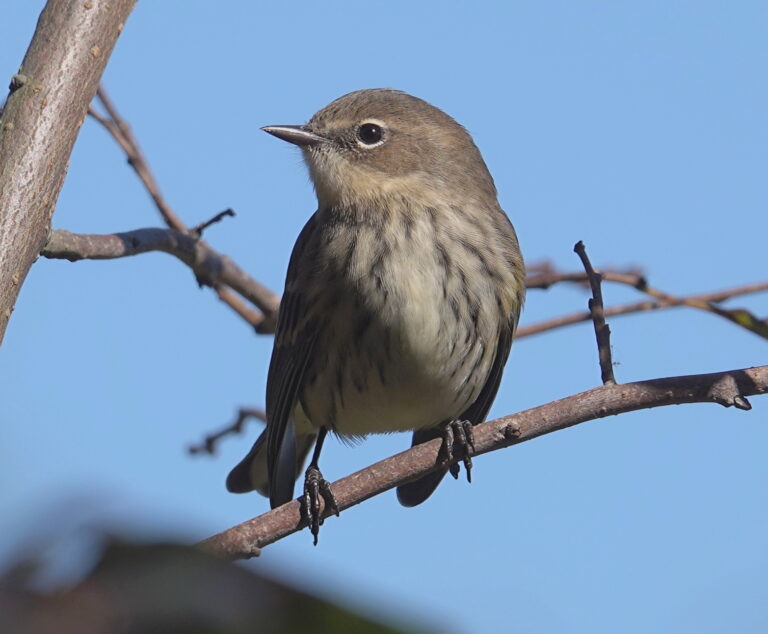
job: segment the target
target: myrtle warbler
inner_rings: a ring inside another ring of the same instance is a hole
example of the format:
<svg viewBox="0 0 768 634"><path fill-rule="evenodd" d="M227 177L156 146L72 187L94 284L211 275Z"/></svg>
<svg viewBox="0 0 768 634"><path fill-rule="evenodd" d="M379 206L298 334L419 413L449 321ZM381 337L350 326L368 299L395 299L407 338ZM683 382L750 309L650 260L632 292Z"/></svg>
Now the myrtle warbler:
<svg viewBox="0 0 768 634"><path fill-rule="evenodd" d="M301 147L318 197L318 208L300 233L290 259L269 370L266 399L267 427L246 457L230 472L226 487L233 492L256 490L269 497L273 508L293 499L294 484L313 445L316 449L306 474L302 509L317 541L320 497L337 513L335 501L318 468L319 454L327 431L354 439L373 433L413 430L413 445L442 436L441 469L397 488L398 499L405 507L419 504L429 496L449 470L457 476L458 465L446 466L455 457L463 459L469 477L472 425L483 422L496 394L525 296L524 265L513 226L498 204L494 182L471 136L454 119L423 100L392 89L356 91L337 99L301 126L266 126L265 132Z"/></svg>

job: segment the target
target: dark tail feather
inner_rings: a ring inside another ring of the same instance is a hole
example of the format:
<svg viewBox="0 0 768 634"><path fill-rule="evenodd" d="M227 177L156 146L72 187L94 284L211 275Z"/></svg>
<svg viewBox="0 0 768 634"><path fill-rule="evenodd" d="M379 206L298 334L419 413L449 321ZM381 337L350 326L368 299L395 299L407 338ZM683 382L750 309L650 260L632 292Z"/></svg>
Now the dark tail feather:
<svg viewBox="0 0 768 634"><path fill-rule="evenodd" d="M227 477L226 484L227 490L233 493L245 493L254 490L267 497L270 495L269 481L267 469L266 442L266 435L264 431L259 437L249 452L232 470ZM304 464L308 455L314 444L317 434L311 433L309 434L300 434L296 440L296 459L294 476L292 482L302 473ZM287 501L292 498L292 490L283 496L288 495Z"/></svg>
<svg viewBox="0 0 768 634"><path fill-rule="evenodd" d="M297 460L297 439L294 421L290 417L285 426L282 441L279 445L277 456L273 456L273 463L269 476L269 494L271 507L276 508L289 501L293 498L296 479L303 463L303 459Z"/></svg>
<svg viewBox="0 0 768 634"><path fill-rule="evenodd" d="M262 432L247 455L231 470L226 480L226 487L229 492L236 493L245 493L257 489L264 495L268 495L266 476L266 455L264 454L266 441L266 433ZM256 459L264 463L264 483L253 482L252 465Z"/></svg>
<svg viewBox="0 0 768 634"><path fill-rule="evenodd" d="M412 507L422 503L432 494L448 471L447 467L430 473L417 480L402 485L397 488L397 496L398 500L403 506ZM442 431L440 427L424 430L420 430L413 433L412 446L414 446L442 436Z"/></svg>

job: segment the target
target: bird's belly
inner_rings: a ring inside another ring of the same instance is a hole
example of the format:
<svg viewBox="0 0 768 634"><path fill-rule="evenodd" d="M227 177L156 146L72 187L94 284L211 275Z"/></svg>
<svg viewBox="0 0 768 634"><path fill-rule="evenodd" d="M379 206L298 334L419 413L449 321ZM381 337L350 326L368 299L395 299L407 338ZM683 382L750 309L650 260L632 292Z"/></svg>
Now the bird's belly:
<svg viewBox="0 0 768 634"><path fill-rule="evenodd" d="M314 427L326 427L344 435L360 435L427 428L458 417L476 400L488 377L496 349L500 328L498 303L491 280L480 269L479 261L465 258L454 264L434 246L435 229L426 213L413 222L409 240L393 240L390 235L361 227L352 245L344 240L342 233L332 233L317 275L323 278L317 286L325 290L313 299L317 312L326 316L317 334L314 351L298 397L304 411Z"/></svg>
<svg viewBox="0 0 768 634"><path fill-rule="evenodd" d="M446 377L434 377L434 381L423 377L407 376L407 372L400 377L391 380L385 385L376 380L363 391L347 390L333 420L333 429L343 435L360 435L412 430L434 426L442 422L459 416L469 398L468 389L461 389Z"/></svg>
<svg viewBox="0 0 768 634"><path fill-rule="evenodd" d="M460 379L456 376L419 373L408 367L397 367L393 365L386 372L384 382L376 369L366 375L366 370L345 372L340 384L332 380L319 380L306 392L302 404L313 425L327 426L342 435L359 436L374 433L383 433L412 430L434 426L459 416L474 399L482 386L477 379L471 377L467 380Z"/></svg>
<svg viewBox="0 0 768 634"><path fill-rule="evenodd" d="M432 427L460 416L477 397L487 378L492 363L495 345L488 345L460 310L458 316L433 292L423 289L418 302L401 303L395 302L363 318L367 324L362 328L354 311L340 310L337 314L341 316L324 334L322 348L333 351L303 391L302 406L314 426L326 426L342 435L359 436Z"/></svg>

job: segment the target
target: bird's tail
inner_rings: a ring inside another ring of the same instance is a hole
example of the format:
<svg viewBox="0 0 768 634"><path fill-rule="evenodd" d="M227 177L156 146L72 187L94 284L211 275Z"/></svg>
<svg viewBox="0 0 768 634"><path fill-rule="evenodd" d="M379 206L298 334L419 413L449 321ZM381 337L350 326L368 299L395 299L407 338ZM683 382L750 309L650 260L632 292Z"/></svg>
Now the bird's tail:
<svg viewBox="0 0 768 634"><path fill-rule="evenodd" d="M402 485L397 488L397 496L398 500L403 506L412 507L422 503L432 494L448 471L448 468L443 468L430 473L416 480ZM437 427L415 431L413 435L412 446L420 444L441 436L443 428Z"/></svg>
<svg viewBox="0 0 768 634"><path fill-rule="evenodd" d="M266 429L258 438L249 452L232 470L229 474L226 481L226 487L229 492L236 493L244 493L255 490L267 498L270 494L269 477L267 465ZM304 433L298 435L296 439L296 458L294 480L300 475L309 452L312 448L316 439L316 433Z"/></svg>

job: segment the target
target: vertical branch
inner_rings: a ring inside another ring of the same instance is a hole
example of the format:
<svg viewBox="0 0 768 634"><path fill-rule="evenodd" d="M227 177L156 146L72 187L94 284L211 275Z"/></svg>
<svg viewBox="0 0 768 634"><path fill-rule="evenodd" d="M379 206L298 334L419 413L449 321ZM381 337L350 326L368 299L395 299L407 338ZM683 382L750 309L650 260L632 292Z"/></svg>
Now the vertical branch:
<svg viewBox="0 0 768 634"><path fill-rule="evenodd" d="M4 334L21 287L31 266L46 243L52 215L66 173L68 161L79 130L116 41L136 0L49 0L41 14L33 37L18 74L11 80L10 93L0 120L0 343Z"/></svg>
<svg viewBox="0 0 768 634"><path fill-rule="evenodd" d="M586 272L591 288L593 296L589 301L588 305L592 318L597 342L602 382L606 385L615 385L616 381L614 376L610 342L610 329L605 320L605 313L602 299L601 284L602 276L594 270L588 257L583 242L579 241L574 247L574 251L579 255Z"/></svg>

